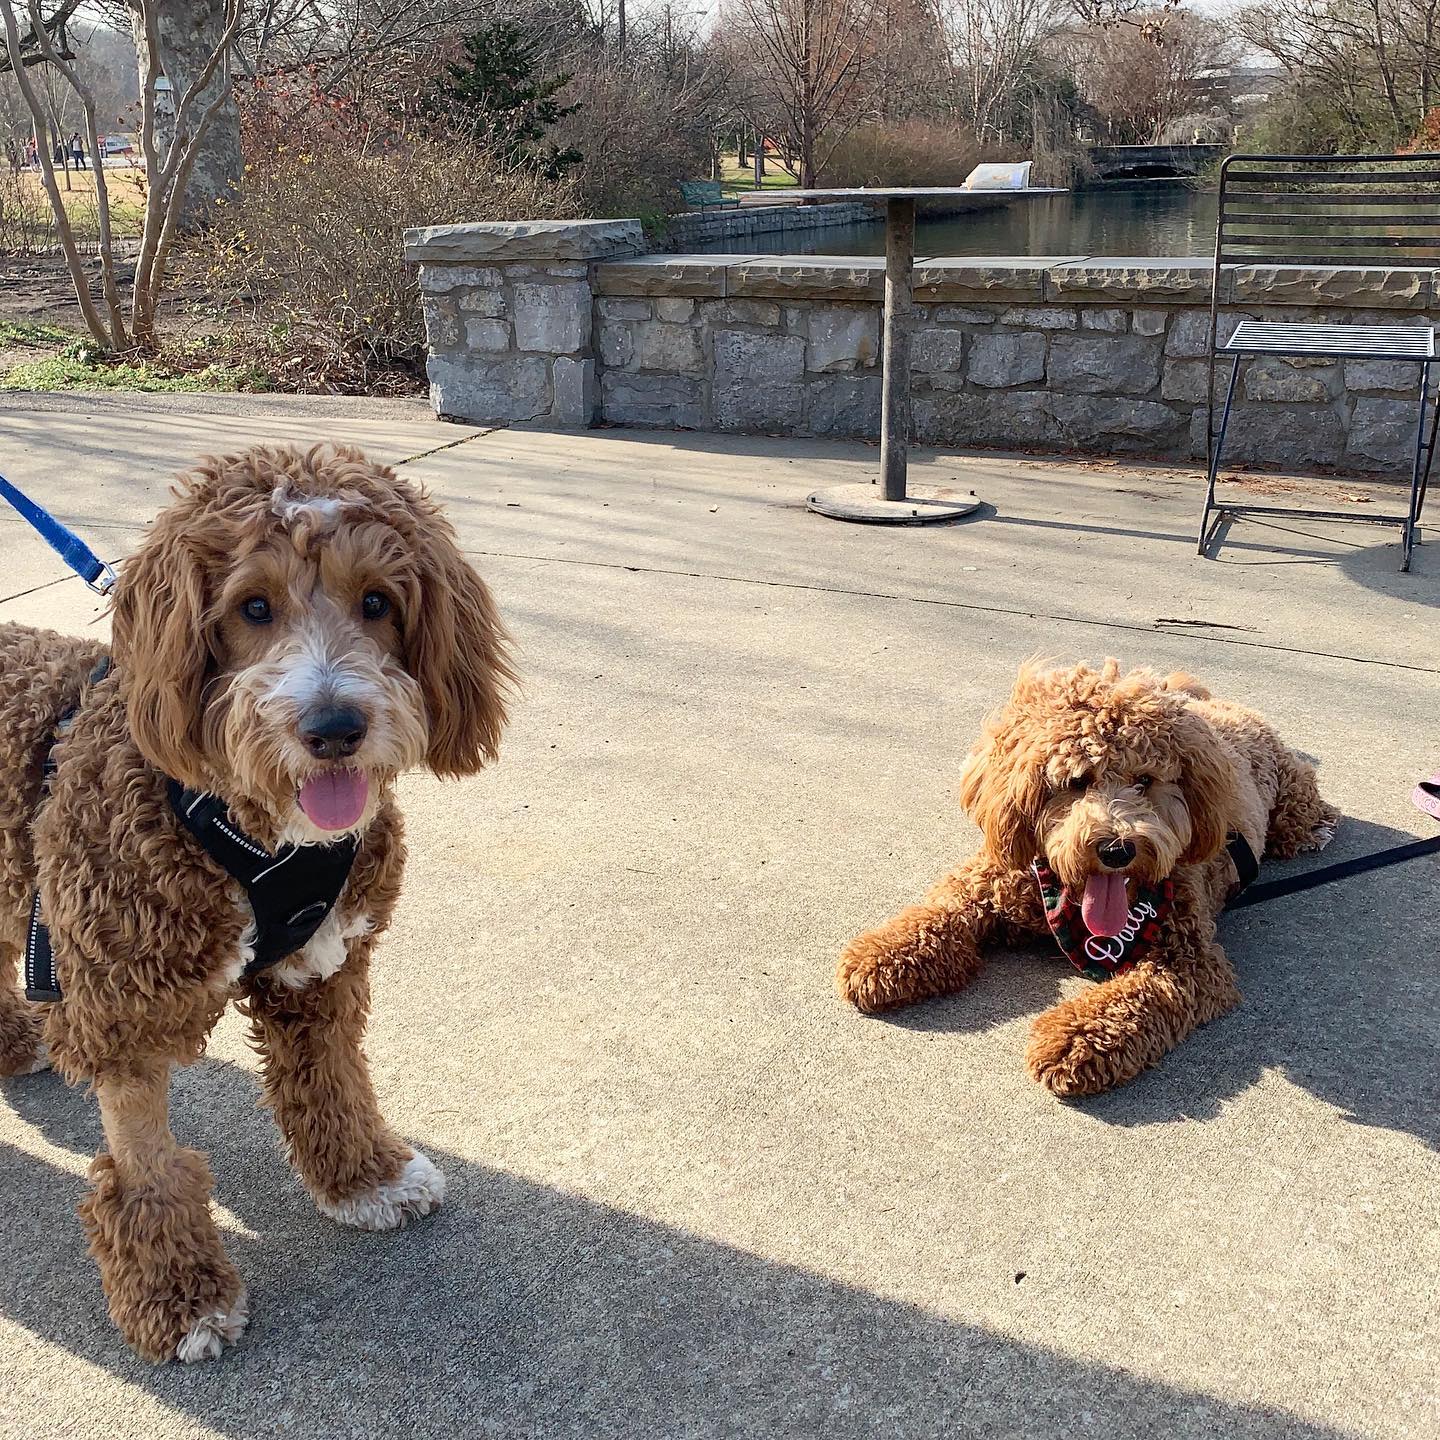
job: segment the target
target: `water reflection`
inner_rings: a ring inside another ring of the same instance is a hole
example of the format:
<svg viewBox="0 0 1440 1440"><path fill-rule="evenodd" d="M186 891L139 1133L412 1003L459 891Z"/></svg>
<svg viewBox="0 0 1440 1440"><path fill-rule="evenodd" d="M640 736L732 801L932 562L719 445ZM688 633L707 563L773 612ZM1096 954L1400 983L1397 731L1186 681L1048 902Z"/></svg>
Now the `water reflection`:
<svg viewBox="0 0 1440 1440"><path fill-rule="evenodd" d="M995 210L920 221L917 227L917 256L962 255L1211 255L1214 246L1217 203L1215 192L1163 181L1133 186L1084 190L1042 199L1022 200ZM877 223L787 234L762 235L744 243L746 252L774 254L883 254L883 223ZM719 253L735 250L734 240L699 248Z"/></svg>

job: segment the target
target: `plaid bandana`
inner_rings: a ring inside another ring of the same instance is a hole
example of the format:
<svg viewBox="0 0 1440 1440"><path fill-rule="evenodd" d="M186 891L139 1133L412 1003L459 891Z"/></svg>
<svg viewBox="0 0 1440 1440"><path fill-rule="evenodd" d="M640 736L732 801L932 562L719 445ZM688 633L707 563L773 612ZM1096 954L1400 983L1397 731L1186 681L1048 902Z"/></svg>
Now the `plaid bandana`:
<svg viewBox="0 0 1440 1440"><path fill-rule="evenodd" d="M1080 907L1054 873L1038 860L1031 865L1039 885L1047 923L1060 948L1080 974L1093 981L1103 981L1131 969L1142 951L1160 937L1161 924L1173 901L1173 882L1168 878L1156 887L1140 887L1123 930L1116 936L1094 936L1086 929Z"/></svg>

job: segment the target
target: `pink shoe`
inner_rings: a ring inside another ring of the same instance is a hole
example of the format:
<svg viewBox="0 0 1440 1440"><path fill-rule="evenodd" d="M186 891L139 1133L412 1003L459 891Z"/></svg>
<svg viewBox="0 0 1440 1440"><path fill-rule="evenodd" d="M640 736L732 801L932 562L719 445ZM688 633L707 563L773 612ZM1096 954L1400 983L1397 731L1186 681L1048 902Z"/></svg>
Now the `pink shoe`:
<svg viewBox="0 0 1440 1440"><path fill-rule="evenodd" d="M1419 809L1440 821L1440 771L1418 783L1411 793L1411 800Z"/></svg>

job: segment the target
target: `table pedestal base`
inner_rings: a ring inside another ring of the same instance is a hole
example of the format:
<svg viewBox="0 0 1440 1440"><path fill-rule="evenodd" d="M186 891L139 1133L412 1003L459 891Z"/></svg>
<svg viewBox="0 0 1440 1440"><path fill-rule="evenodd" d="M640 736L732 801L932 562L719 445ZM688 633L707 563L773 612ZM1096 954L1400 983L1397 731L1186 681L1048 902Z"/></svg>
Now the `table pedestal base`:
<svg viewBox="0 0 1440 1440"><path fill-rule="evenodd" d="M875 483L852 483L833 486L812 492L807 498L807 507L814 512L833 518L867 523L916 525L962 517L976 510L982 502L972 493L945 486L911 485L904 499L891 501L883 498L883 491Z"/></svg>

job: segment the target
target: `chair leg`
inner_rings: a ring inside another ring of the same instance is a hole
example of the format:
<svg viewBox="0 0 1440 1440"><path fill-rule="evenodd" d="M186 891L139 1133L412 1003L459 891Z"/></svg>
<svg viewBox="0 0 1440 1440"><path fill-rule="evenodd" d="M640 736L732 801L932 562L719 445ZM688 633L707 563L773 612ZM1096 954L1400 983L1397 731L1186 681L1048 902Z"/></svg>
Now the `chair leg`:
<svg viewBox="0 0 1440 1440"><path fill-rule="evenodd" d="M1425 451L1426 433L1426 415L1431 366L1425 362L1421 368L1418 418L1416 428L1412 474L1407 518L1403 527L1403 555L1401 571L1406 573L1410 567L1420 508L1423 503L1423 483L1428 470Z"/></svg>
<svg viewBox="0 0 1440 1440"><path fill-rule="evenodd" d="M1440 425L1440 391L1431 405L1431 419L1424 464L1415 514L1417 529L1420 520L1428 490L1428 483L1434 459L1437 439L1437 425ZM1424 398L1424 391L1422 387L1422 402Z"/></svg>
<svg viewBox="0 0 1440 1440"><path fill-rule="evenodd" d="M1206 493L1197 543L1197 554L1204 556L1209 541L1211 512L1215 509L1215 488L1237 380L1240 358L1237 354L1233 360L1219 430L1213 442L1208 469Z"/></svg>

